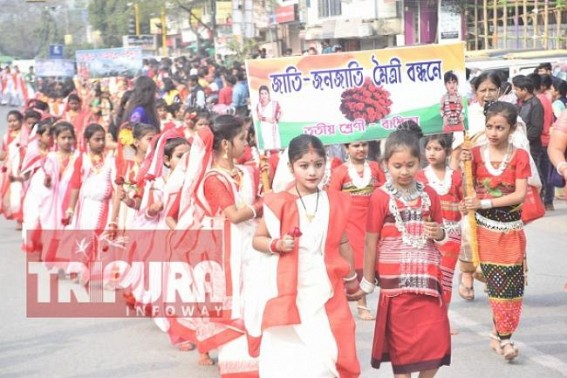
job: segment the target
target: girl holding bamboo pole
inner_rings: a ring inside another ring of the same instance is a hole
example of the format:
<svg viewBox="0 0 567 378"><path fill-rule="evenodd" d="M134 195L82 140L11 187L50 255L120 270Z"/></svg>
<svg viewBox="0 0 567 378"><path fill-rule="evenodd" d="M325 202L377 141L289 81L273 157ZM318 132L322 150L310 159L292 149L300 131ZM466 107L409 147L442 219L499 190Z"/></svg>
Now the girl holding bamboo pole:
<svg viewBox="0 0 567 378"><path fill-rule="evenodd" d="M488 143L468 150L464 148L460 158L465 161L472 160L472 173L476 195L466 197L461 204L461 211L476 211L478 255L482 272L486 278L489 301L492 309L494 326L491 336L491 347L507 360L512 360L518 356L518 350L510 339L517 328L522 308L525 277L526 240L521 219L521 205L525 199L528 186L528 178L531 172L528 152L515 146L510 142L510 137L516 127L518 115L515 105L503 102L497 102L487 107L485 132Z"/></svg>

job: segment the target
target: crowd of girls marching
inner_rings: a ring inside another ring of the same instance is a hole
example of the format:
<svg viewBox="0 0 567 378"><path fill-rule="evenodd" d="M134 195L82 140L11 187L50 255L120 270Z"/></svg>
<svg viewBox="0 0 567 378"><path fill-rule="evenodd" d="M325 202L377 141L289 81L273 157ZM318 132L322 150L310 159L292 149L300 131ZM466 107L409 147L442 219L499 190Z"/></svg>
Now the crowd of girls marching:
<svg viewBox="0 0 567 378"><path fill-rule="evenodd" d="M144 230L144 240L170 245L168 261L190 261L182 246L195 242L185 231L204 228L222 231L225 238L219 247L226 259L221 280L227 286L222 318L182 318L158 312L149 314L180 350L198 349L200 365L215 364L209 353L217 349L220 375L282 377L296 376L357 377L360 373L355 340L355 322L347 301L357 301L356 314L362 320L376 320L371 364L375 368L390 360L395 376L406 377L418 371L421 377L434 377L439 367L451 364L451 340L447 309L451 299L453 276L461 247L461 216L473 211L477 226L480 269L485 277L494 324L489 345L508 361L519 355L511 338L520 320L526 265L526 244L521 215L531 173L529 153L510 142L519 125L516 107L502 101L485 105L484 142L471 149L461 145L457 165L471 164L476 195L464 196L462 171L448 166L453 139L445 134L425 137L423 152L411 125L393 133L386 139L380 164L368 160L368 143L355 141L344 146L348 161L331 168L327 151L318 138L304 134L293 139L275 162L262 159L248 141L253 141L250 123L230 114L212 118L206 113L187 109L176 124L161 123L159 113L147 112L141 102L127 103L125 120L113 145L108 143L109 130L94 122L79 127L64 119L57 120L35 110L30 124L18 110L8 113L8 128L0 158L3 162L1 187L3 215L24 227L24 250L46 263L64 260L70 231L90 230L97 237L107 232L113 238ZM123 273L118 266L114 289L123 289L126 305L143 307L153 303L143 275L133 269ZM65 264L66 273L82 285L89 280L89 264L97 251L85 250L84 264ZM136 262L148 254L141 240L123 257ZM365 298L379 286L379 309L369 309ZM154 88L150 82L141 82L133 98L145 98ZM271 191L270 177L288 177L278 184L279 192ZM175 237L161 239L159 230L176 230ZM220 243L213 238L202 243Z"/></svg>

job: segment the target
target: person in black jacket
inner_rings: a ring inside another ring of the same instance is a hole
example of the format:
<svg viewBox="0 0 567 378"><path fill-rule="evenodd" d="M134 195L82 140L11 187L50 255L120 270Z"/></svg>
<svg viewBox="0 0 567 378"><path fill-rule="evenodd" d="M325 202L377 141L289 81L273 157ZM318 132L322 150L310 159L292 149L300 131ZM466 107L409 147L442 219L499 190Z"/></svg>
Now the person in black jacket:
<svg viewBox="0 0 567 378"><path fill-rule="evenodd" d="M540 166L541 155L543 151L541 136L543 130L544 118L544 112L543 107L540 101L534 94L534 86L532 81L527 77L523 75L519 75L514 77L512 81L515 92L519 102L519 115L526 125L528 139L530 146L530 152L537 166Z"/></svg>

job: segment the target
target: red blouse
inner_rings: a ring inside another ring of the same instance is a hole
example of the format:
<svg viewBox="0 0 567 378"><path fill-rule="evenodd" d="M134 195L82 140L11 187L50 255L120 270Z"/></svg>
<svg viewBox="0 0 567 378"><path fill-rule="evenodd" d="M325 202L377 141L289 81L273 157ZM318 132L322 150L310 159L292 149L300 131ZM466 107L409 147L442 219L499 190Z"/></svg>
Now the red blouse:
<svg viewBox="0 0 567 378"><path fill-rule="evenodd" d="M483 146L477 146L472 149L472 168L475 181L475 190L480 199L486 199L497 198L514 192L516 179L527 179L531 174L528 152L522 149L515 149L512 157L509 163L500 175L496 176L492 175L486 167L483 158ZM500 163L492 161L493 166Z"/></svg>

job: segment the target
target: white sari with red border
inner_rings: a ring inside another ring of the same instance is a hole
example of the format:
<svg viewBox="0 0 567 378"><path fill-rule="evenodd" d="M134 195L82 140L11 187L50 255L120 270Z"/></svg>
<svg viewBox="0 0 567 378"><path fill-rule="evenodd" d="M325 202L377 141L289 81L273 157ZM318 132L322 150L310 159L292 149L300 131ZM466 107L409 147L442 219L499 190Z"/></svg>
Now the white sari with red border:
<svg viewBox="0 0 567 378"><path fill-rule="evenodd" d="M355 324L344 293L343 279L349 271L348 263L339 254L339 244L346 226L349 201L349 196L339 192L328 193L321 191L316 215L311 224L307 218L305 208L312 210L316 208L317 194L302 197L306 208L297 197L287 192L266 195L264 199L264 220L271 238L280 238L298 226L302 233L295 250L284 255L274 255L262 260L262 266L258 274L263 282L256 294L255 309L249 308L244 319L249 337L250 352L254 355L259 355L259 376L277 377L358 377L360 373L355 344Z"/></svg>

